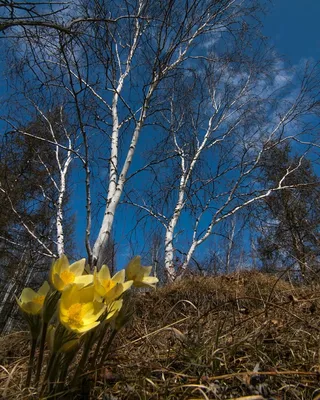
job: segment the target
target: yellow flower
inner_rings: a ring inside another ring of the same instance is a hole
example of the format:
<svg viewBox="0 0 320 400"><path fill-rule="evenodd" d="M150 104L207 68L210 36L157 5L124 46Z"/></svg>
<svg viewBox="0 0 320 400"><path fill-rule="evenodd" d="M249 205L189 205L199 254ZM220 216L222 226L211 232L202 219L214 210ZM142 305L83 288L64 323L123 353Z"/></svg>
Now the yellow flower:
<svg viewBox="0 0 320 400"><path fill-rule="evenodd" d="M84 333L96 327L100 323L98 320L101 315L105 310L105 305L101 302L95 300L95 293L93 285L85 287L80 287L76 284L68 286L63 292L61 298L59 306L59 319L62 325L66 327L70 331L78 333Z"/></svg>
<svg viewBox="0 0 320 400"><path fill-rule="evenodd" d="M82 259L70 265L68 260L66 256L62 255L59 259L54 262L51 268L50 273L50 280L52 284L58 291L62 291L70 284L76 283L81 286L87 286L93 282L93 275L82 275L84 271L85 265L85 259Z"/></svg>
<svg viewBox="0 0 320 400"><path fill-rule="evenodd" d="M132 280L135 287L149 287L154 288L158 280L156 277L150 277L151 269L152 271L152 266L145 267L141 265L141 260L140 256L136 256L129 262L126 268L126 275L127 279Z"/></svg>
<svg viewBox="0 0 320 400"><path fill-rule="evenodd" d="M95 268L94 275L94 284L96 292L105 299L108 304L119 298L122 294L124 292L130 288L133 282L129 281L125 282L125 270L118 271L111 279L109 268L104 264L98 273Z"/></svg>
<svg viewBox="0 0 320 400"><path fill-rule="evenodd" d="M47 294L50 289L49 283L45 281L38 291L36 292L30 288L24 288L19 299L17 299L18 304L22 311L28 314L35 315L40 314L43 307L44 301Z"/></svg>

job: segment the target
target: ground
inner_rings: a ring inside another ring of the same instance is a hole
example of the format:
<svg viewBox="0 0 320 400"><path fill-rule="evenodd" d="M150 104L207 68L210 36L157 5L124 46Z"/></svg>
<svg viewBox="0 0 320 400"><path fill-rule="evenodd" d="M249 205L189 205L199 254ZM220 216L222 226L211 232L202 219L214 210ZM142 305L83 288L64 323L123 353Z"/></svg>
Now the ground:
<svg viewBox="0 0 320 400"><path fill-rule="evenodd" d="M82 379L81 387L70 389L55 398L119 400L197 399L288 400L294 399L301 400L320 399L320 307L317 284L297 285L280 277L253 271L244 271L225 276L200 278L189 278L153 291L135 294L130 303L135 311L132 321L119 334L113 343L106 365L99 370L89 370ZM29 346L28 333L19 331L0 338L0 399L36 399L41 398L35 388L24 388Z"/></svg>

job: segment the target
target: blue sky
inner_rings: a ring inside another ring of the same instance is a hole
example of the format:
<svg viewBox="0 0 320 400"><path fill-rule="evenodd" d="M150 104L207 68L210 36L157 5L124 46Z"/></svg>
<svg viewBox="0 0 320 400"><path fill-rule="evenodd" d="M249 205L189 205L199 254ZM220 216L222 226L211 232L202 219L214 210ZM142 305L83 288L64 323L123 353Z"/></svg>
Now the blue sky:
<svg viewBox="0 0 320 400"><path fill-rule="evenodd" d="M315 60L320 60L320 34L319 30L320 0L274 0L274 4L270 8L270 13L266 17L264 21L264 34L269 37L277 52L286 60L293 64L297 64L301 59L312 58Z"/></svg>

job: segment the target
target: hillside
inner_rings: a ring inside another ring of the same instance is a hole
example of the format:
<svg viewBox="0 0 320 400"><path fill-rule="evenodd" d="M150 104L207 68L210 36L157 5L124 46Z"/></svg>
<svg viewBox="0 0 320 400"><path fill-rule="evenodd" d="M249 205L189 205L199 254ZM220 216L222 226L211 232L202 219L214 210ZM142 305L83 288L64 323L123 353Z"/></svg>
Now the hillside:
<svg viewBox="0 0 320 400"><path fill-rule="evenodd" d="M121 331L114 342L105 367L98 371L91 370L82 378L82 387L57 396L55 398L74 399L134 400L179 399L244 399L248 400L279 399L320 399L320 326L318 286L299 287L272 276L253 271L246 271L225 276L187 279L151 292L137 293L132 300L135 313L132 322ZM29 341L27 332L15 332L0 339L0 398L5 400L16 399L38 399L39 395L34 388L23 389L27 366Z"/></svg>

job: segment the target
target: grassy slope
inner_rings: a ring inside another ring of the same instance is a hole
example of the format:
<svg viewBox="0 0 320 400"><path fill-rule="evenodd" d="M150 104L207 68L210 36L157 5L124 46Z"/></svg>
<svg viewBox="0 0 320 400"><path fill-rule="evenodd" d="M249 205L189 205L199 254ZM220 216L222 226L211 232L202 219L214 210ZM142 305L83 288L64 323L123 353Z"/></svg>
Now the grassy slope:
<svg viewBox="0 0 320 400"><path fill-rule="evenodd" d="M134 298L135 316L131 324L121 332L114 344L106 366L101 371L89 371L83 380L83 387L78 394L68 392L64 399L102 399L107 400L134 399L232 399L244 397L251 400L274 399L312 399L320 386L319 378L320 364L320 306L317 287L295 287L287 282L253 271L212 278L198 278L182 281L150 293L141 293ZM32 388L23 390L28 352L28 335L21 332L0 338L0 398L6 399L39 399L38 394Z"/></svg>

